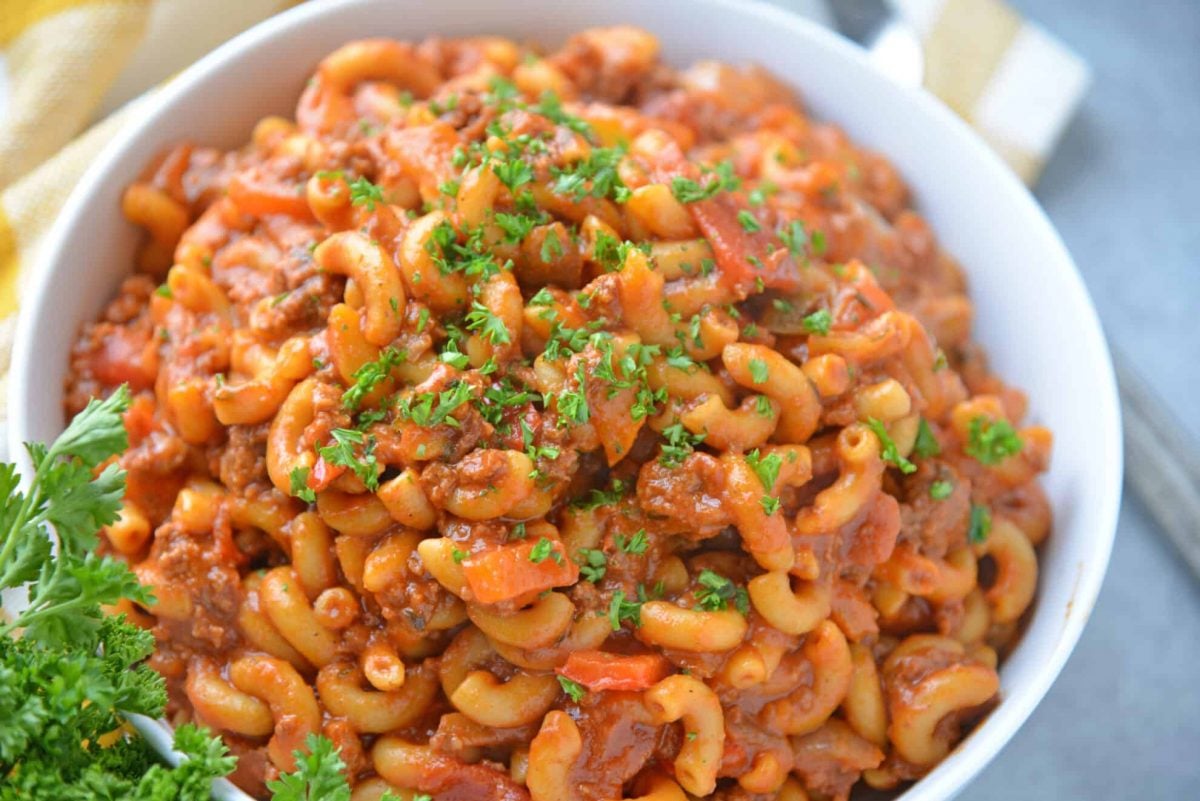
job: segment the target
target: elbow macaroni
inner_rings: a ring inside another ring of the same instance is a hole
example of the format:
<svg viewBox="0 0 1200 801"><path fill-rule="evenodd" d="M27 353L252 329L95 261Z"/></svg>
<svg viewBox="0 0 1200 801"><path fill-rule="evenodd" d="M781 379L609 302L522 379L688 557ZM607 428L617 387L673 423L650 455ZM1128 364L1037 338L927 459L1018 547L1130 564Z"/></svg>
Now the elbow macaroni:
<svg viewBox="0 0 1200 801"><path fill-rule="evenodd" d="M616 27L583 32L545 56L497 36L412 44L377 38L345 44L320 63L291 120L265 118L237 154L181 145L122 195L122 211L147 234L121 296L72 352L68 409L123 382L134 389L126 497L103 539L157 595L150 608L122 607L169 643L155 659L182 710L235 743L256 783L291 769L309 733L331 737L348 765L353 801L440 796L540 801L677 801L731 797L846 798L857 781L884 788L928 772L997 701L997 664L1018 635L1037 591L1038 549L1053 527L1050 506L1036 479L1050 460L1051 432L1024 422L1026 399L989 372L970 339L971 307L957 263L936 245L891 165L805 113L768 75L707 61L679 71L658 64L658 42L645 31Z"/></svg>

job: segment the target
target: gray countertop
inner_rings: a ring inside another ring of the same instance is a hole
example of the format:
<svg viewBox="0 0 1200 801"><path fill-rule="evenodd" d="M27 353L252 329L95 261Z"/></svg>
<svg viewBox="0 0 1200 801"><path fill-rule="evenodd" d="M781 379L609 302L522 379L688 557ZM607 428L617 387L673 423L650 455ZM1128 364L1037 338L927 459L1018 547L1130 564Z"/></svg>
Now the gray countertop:
<svg viewBox="0 0 1200 801"><path fill-rule="evenodd" d="M1035 193L1064 237L1090 289L1111 343L1122 350L1161 394L1191 436L1200 438L1200 211L1195 199L1200 176L1200 1L1185 0L1009 0L1026 16L1040 23L1082 55L1093 67L1093 86L1042 177ZM1046 699L997 759L961 796L970 801L1063 801L1067 799L1200 799L1200 582L1187 571L1139 501L1127 489L1109 573L1093 615L1074 654Z"/></svg>

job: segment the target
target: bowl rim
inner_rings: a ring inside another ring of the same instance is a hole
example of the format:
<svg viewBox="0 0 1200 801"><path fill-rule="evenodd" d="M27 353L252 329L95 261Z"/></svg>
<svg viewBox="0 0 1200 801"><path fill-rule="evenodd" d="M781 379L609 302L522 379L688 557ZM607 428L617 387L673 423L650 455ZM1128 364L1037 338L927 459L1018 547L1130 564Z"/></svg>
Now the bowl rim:
<svg viewBox="0 0 1200 801"><path fill-rule="evenodd" d="M1002 703L951 752L950 756L898 796L911 801L952 798L990 763L1043 699L1073 651L1092 612L1110 561L1121 500L1123 472L1122 426L1115 374L1098 314L1077 267L1061 237L1027 187L963 120L926 91L897 85L884 77L887 84L936 122L964 144L994 184L1012 195L1042 230L1052 260L1065 270L1065 277L1080 301L1082 349L1095 357L1089 366L1104 389L1103 397L1093 399L1102 423L1100 452L1106 457L1095 468L1094 481L1099 483L1101 529L1094 532L1087 565L1079 564L1070 604L1082 612L1067 616L1058 639L1023 685L1006 688ZM196 86L215 79L222 66L239 54L293 30L313 25L349 7L375 6L382 0L322 0L299 5L267 18L217 47L147 96L129 102L145 105L138 119L132 120L103 148L75 186L45 238L21 303L10 369L8 443L9 456L28 472L22 442L30 422L25 377L37 367L37 321L34 310L42 306L54 287L56 269L73 230L87 210L90 199L122 155L158 124L171 105L183 101ZM862 49L812 21L760 0L691 0L697 10L748 16L795 33L797 44L822 47L878 73ZM168 730L165 722L135 715L132 720L160 751ZM215 797L250 801L250 797L223 778L214 785ZM174 763L178 755L164 754Z"/></svg>

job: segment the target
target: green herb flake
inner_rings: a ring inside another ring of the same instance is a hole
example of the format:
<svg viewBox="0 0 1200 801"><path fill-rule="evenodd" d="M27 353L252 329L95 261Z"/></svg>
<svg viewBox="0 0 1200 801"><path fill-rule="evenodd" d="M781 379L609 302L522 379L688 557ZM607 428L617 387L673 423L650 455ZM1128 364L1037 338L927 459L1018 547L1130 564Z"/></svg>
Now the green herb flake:
<svg viewBox="0 0 1200 801"><path fill-rule="evenodd" d="M699 575L697 581L700 586L695 592L697 603L700 608L709 611L720 611L728 609L730 602L742 615L748 615L750 606L747 591L742 587L737 586L734 582L709 569L703 569Z"/></svg>
<svg viewBox="0 0 1200 801"><path fill-rule="evenodd" d="M289 475L290 487L290 494L308 503L316 503L316 492L308 486L307 482L309 475L309 467L298 466L292 470Z"/></svg>
<svg viewBox="0 0 1200 801"><path fill-rule="evenodd" d="M985 542L991 530L992 520L990 509L986 506L978 504L972 504L971 508L968 535L968 539L971 543L978 544Z"/></svg>
<svg viewBox="0 0 1200 801"><path fill-rule="evenodd" d="M554 547L555 542L545 537L541 537L534 545L530 551L529 556L529 560L536 564L543 562L548 558L552 558L557 564L563 564L564 559L562 553Z"/></svg>
<svg viewBox="0 0 1200 801"><path fill-rule="evenodd" d="M607 567L607 557L603 550L583 548L578 552L576 561L579 565L581 577L594 584L599 582L605 575Z"/></svg>
<svg viewBox="0 0 1200 801"><path fill-rule="evenodd" d="M585 687L563 675L556 675L557 680L564 693L573 701L577 703L583 699L587 692Z"/></svg>
<svg viewBox="0 0 1200 801"><path fill-rule="evenodd" d="M985 465L992 466L1006 459L1021 452L1023 444L1015 429L1005 420L989 420L981 415L969 421L968 441L964 448L965 453Z"/></svg>
<svg viewBox="0 0 1200 801"><path fill-rule="evenodd" d="M613 595L609 605L608 616L612 631L619 631L625 621L632 622L635 627L640 627L641 623L640 613L641 609L641 603L627 599L624 591L618 590Z"/></svg>
<svg viewBox="0 0 1200 801"><path fill-rule="evenodd" d="M760 231L762 226L749 210L743 209L737 213L737 220L745 232L754 233Z"/></svg>
<svg viewBox="0 0 1200 801"><path fill-rule="evenodd" d="M620 550L625 553L635 555L641 555L646 552L648 545L647 531L643 528L627 539L621 535L616 535L614 540Z"/></svg>
<svg viewBox="0 0 1200 801"><path fill-rule="evenodd" d="M832 315L827 309L820 309L805 316L802 321L805 329L808 333L825 336L829 333L832 322Z"/></svg>
<svg viewBox="0 0 1200 801"><path fill-rule="evenodd" d="M898 468L905 474L910 474L916 471L916 465L900 454L896 445L882 422L874 418L868 418L867 424L879 439L881 447L881 455L884 461L891 463Z"/></svg>
<svg viewBox="0 0 1200 801"><path fill-rule="evenodd" d="M383 204L383 196L381 188L364 177L360 176L349 184L351 204L356 206L365 205L368 211L374 211L377 204Z"/></svg>
<svg viewBox="0 0 1200 801"><path fill-rule="evenodd" d="M913 453L920 458L927 458L941 454L941 448L931 428L925 418L921 418L919 422L917 434L914 442Z"/></svg>

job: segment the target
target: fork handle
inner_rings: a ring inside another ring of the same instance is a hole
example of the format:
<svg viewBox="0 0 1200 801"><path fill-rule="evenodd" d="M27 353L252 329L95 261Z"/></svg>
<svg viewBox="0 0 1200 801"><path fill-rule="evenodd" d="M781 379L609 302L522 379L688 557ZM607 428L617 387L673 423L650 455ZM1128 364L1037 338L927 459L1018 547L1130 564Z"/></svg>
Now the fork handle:
<svg viewBox="0 0 1200 801"><path fill-rule="evenodd" d="M1112 355L1118 381L1123 414L1125 457L1125 477L1152 516L1171 540L1196 576L1200 578L1200 457L1195 443L1154 391L1121 353L1114 350Z"/></svg>

